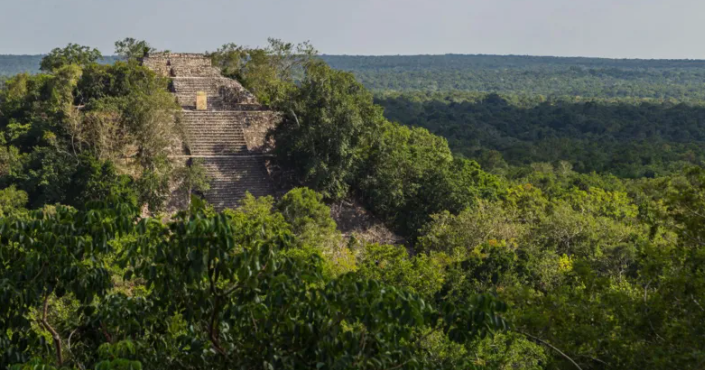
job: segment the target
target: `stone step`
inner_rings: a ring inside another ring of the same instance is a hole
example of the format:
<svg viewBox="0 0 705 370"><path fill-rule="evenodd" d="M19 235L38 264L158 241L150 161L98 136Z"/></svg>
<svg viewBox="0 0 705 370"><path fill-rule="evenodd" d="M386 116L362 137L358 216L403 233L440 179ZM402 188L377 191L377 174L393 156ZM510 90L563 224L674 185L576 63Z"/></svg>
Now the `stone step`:
<svg viewBox="0 0 705 370"><path fill-rule="evenodd" d="M185 127L192 126L211 126L230 125L233 127L242 127L242 122L248 113L237 111L182 111L182 117L181 122Z"/></svg>
<svg viewBox="0 0 705 370"><path fill-rule="evenodd" d="M218 138L214 136L204 137L197 135L187 135L187 139L188 143L192 146L201 145L215 145L220 144L231 143L234 145L246 145L246 142L242 136L227 136Z"/></svg>
<svg viewBox="0 0 705 370"><path fill-rule="evenodd" d="M227 143L210 141L204 140L196 139L188 143L190 148L192 149L211 150L217 152L216 148L221 148L226 149L231 151L234 150L237 152L239 152L246 148L246 144L243 139L243 141L239 142L237 140Z"/></svg>
<svg viewBox="0 0 705 370"><path fill-rule="evenodd" d="M239 123L215 124L208 125L210 124L183 124L184 131L188 133L192 133L196 135L211 133L229 133L237 135L244 135L242 127Z"/></svg>
<svg viewBox="0 0 705 370"><path fill-rule="evenodd" d="M190 143L187 146L192 155L197 155L210 156L232 154L246 154L247 148L244 143L240 145L234 143L229 145L224 145L221 143L217 143L197 142L195 143Z"/></svg>
<svg viewBox="0 0 705 370"><path fill-rule="evenodd" d="M212 156L220 152L227 152L238 153L245 154L242 152L247 150L246 145L244 142L240 144L238 143L229 143L228 145L218 142L213 142L197 141L189 143L188 148L193 152L194 150L203 151L208 151L214 153L207 154ZM207 155L204 152L203 155Z"/></svg>
<svg viewBox="0 0 705 370"><path fill-rule="evenodd" d="M248 149L240 119L241 115L236 112L183 111L182 122L187 139L187 153L194 155L211 155L234 154L245 153Z"/></svg>
<svg viewBox="0 0 705 370"><path fill-rule="evenodd" d="M217 131L213 130L205 131L197 131L187 131L186 134L191 142L202 142L221 141L227 138L228 140L245 141L244 135L240 132L230 131Z"/></svg>
<svg viewBox="0 0 705 370"><path fill-rule="evenodd" d="M238 176L236 172L234 172L227 177L213 177L211 188L213 190L228 190L232 187L233 179L238 179ZM269 188L261 183L269 178L262 176L256 176L248 180L239 179L241 184L249 184L253 188L260 188L264 189Z"/></svg>
<svg viewBox="0 0 705 370"><path fill-rule="evenodd" d="M238 147L232 147L210 146L205 147L193 146L188 146L188 154L195 156L212 156L216 155L237 154L241 154L246 152L247 150L246 146Z"/></svg>
<svg viewBox="0 0 705 370"><path fill-rule="evenodd" d="M264 176L255 176L252 178L244 178L242 177L254 176L250 174L245 174L245 170L233 173L227 178L213 178L213 192L230 192L235 184L244 188L240 190L262 189L269 189L269 187L263 184L268 178Z"/></svg>
<svg viewBox="0 0 705 370"><path fill-rule="evenodd" d="M185 131L190 132L196 133L213 131L214 132L220 132L225 131L241 133L243 132L242 126L238 123L232 122L224 122L222 123L214 123L210 124L206 123L196 124L183 123L183 127Z"/></svg>
<svg viewBox="0 0 705 370"><path fill-rule="evenodd" d="M205 66L171 66L170 76L175 77L221 77L220 71L218 68Z"/></svg>
<svg viewBox="0 0 705 370"><path fill-rule="evenodd" d="M185 127L196 127L196 128L205 126L208 127L228 127L241 128L242 126L239 120L235 120L225 117L201 117L199 118L188 118L181 121L182 125Z"/></svg>
<svg viewBox="0 0 705 370"><path fill-rule="evenodd" d="M192 129L197 130L207 128L213 128L224 129L229 128L233 129L242 130L242 126L239 122L235 121L227 120L204 120L200 121L182 121L182 124L185 129Z"/></svg>
<svg viewBox="0 0 705 370"><path fill-rule="evenodd" d="M236 103L225 101L223 98L214 96L207 96L207 111L269 111L266 107L259 104ZM196 100L195 96L177 95L177 103L185 110L192 111L196 111Z"/></svg>
<svg viewBox="0 0 705 370"><path fill-rule="evenodd" d="M228 142L232 141L245 143L245 139L241 132L240 133L232 132L220 132L222 133L214 132L207 132L199 133L201 132L186 131L186 137L189 142L193 143L202 142Z"/></svg>
<svg viewBox="0 0 705 370"><path fill-rule="evenodd" d="M228 143L211 141L203 140L199 139L195 139L188 143L189 148L196 149L218 151L217 148L227 149L232 151L233 149L239 152L246 148L246 144L243 139L243 141L232 140L234 141Z"/></svg>
<svg viewBox="0 0 705 370"><path fill-rule="evenodd" d="M241 134L243 133L242 127L237 123L230 123L225 124L214 124L210 125L206 124L184 124L184 130L187 132L191 132L197 134L212 132L215 133L225 133L227 132Z"/></svg>
<svg viewBox="0 0 705 370"><path fill-rule="evenodd" d="M197 111L183 110L182 113L184 118L194 118L205 117L221 117L233 119L237 119L242 116L242 112L238 111Z"/></svg>
<svg viewBox="0 0 705 370"><path fill-rule="evenodd" d="M234 169L229 171L224 171L221 169L211 169L214 182L221 182L226 183L232 180L232 178L236 176L236 174L241 173L244 171L253 171L255 172L259 171L258 167L247 167L243 168ZM259 184L259 180L266 179L267 177L263 175L259 174L255 176L249 180L257 180L256 184Z"/></svg>
<svg viewBox="0 0 705 370"><path fill-rule="evenodd" d="M204 92L209 96L219 96L221 88L223 88L226 84L223 80L228 80L224 78L174 78L172 81L172 86L175 93L178 97L182 95L195 97L198 92Z"/></svg>
<svg viewBox="0 0 705 370"><path fill-rule="evenodd" d="M226 175L232 172L237 171L248 168L259 168L260 164L258 163L242 163L243 161L247 161L247 159L243 159L243 156L230 156L233 158L231 163L222 163L218 165L212 165L206 164L205 166L215 171Z"/></svg>
<svg viewBox="0 0 705 370"><path fill-rule="evenodd" d="M244 137L243 131L241 127L217 126L212 126L204 125L198 126L192 125L190 126L185 126L185 133L195 139L201 136L215 136L217 139L217 135L224 135L240 137Z"/></svg>
<svg viewBox="0 0 705 370"><path fill-rule="evenodd" d="M244 139L235 137L229 138L226 140L217 140L212 137L208 138L192 137L187 137L188 141L189 147L208 147L220 145L228 145L232 147L246 146L246 143Z"/></svg>
<svg viewBox="0 0 705 370"><path fill-rule="evenodd" d="M235 207L248 191L255 196L271 195L273 191L268 173L264 164L265 157L253 156L232 156L226 157L204 158L204 164L209 175L212 179L211 184L211 189L204 194L206 199L218 210Z"/></svg>
<svg viewBox="0 0 705 370"><path fill-rule="evenodd" d="M188 138L192 141L209 141L214 140L218 141L229 140L244 140L244 136L242 131L225 131L223 130L219 131L212 129L207 128L201 131L195 130L187 130L186 133Z"/></svg>

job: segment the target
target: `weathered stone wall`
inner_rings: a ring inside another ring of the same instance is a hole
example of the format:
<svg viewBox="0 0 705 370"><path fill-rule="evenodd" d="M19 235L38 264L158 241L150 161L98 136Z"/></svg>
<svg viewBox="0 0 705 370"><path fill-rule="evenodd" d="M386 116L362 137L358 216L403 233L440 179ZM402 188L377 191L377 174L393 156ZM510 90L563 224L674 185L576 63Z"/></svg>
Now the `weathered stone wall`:
<svg viewBox="0 0 705 370"><path fill-rule="evenodd" d="M237 81L231 79L227 79L220 87L219 95L222 97L223 101L229 104L258 104L256 97L252 93L246 89Z"/></svg>
<svg viewBox="0 0 705 370"><path fill-rule="evenodd" d="M271 151L274 146L274 142L267 139L267 134L274 129L281 119L280 115L272 111L242 111L242 123L244 135L248 150L251 152L265 153Z"/></svg>
<svg viewBox="0 0 705 370"><path fill-rule="evenodd" d="M168 77L220 77L221 75L220 70L215 67L193 66L177 66L171 68L168 73Z"/></svg>
<svg viewBox="0 0 705 370"><path fill-rule="evenodd" d="M211 59L202 54L186 53L153 53L145 56L142 61L144 66L151 68L160 65L180 66L203 67L212 67Z"/></svg>
<svg viewBox="0 0 705 370"><path fill-rule="evenodd" d="M166 77L181 76L218 76L219 72L217 68L212 67L211 60L202 54L176 53L154 53L146 56L142 59L142 64L159 74Z"/></svg>
<svg viewBox="0 0 705 370"><path fill-rule="evenodd" d="M179 103L185 109L195 109L195 105L196 97L199 92L205 92L207 96L209 109L220 110L262 110L263 108L258 104L254 95L248 91L238 82L234 80L222 77L177 77L173 77L172 88L176 95ZM248 109L247 105L251 105Z"/></svg>
<svg viewBox="0 0 705 370"><path fill-rule="evenodd" d="M166 208L167 212L173 214L180 210L183 210L188 208L191 195L187 193L187 189L183 185L183 178L170 182L169 187L169 197L166 204ZM183 157L177 158L171 157L171 163L174 168L174 171L179 171L191 164L191 159Z"/></svg>

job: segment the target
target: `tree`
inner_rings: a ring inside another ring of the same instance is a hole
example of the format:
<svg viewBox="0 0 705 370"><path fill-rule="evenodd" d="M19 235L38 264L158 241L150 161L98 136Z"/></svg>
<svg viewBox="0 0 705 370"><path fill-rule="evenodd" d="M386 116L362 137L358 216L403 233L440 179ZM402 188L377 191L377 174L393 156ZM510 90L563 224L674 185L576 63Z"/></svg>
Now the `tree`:
<svg viewBox="0 0 705 370"><path fill-rule="evenodd" d="M0 217L5 217L3 216L9 215L16 211L20 210L26 205L28 201L28 197L26 192L17 189L13 183L10 187L0 190Z"/></svg>
<svg viewBox="0 0 705 370"><path fill-rule="evenodd" d="M294 82L301 79L305 66L314 61L317 53L310 43L306 42L296 45L271 38L267 40L269 45L263 48L246 48L232 43L224 45L216 51L208 54L211 58L214 66L219 67L224 75L238 80L259 99L261 103L270 105L276 108L286 100L294 87Z"/></svg>
<svg viewBox="0 0 705 370"><path fill-rule="evenodd" d="M133 38L129 37L122 40L115 42L115 51L116 55L120 56L124 60L136 60L142 58L148 54L156 51L156 49L150 46L146 41L142 40L137 40Z"/></svg>
<svg viewBox="0 0 705 370"><path fill-rule="evenodd" d="M142 200L150 199L153 209L160 209L168 189L168 180L172 176L171 168L164 159L172 146L183 134L178 123L178 106L167 89L167 81L136 62L117 62L113 65L89 64L85 66L70 64L56 67L51 74L20 75L12 79L0 93L0 124L1 142L10 146L0 150L0 171L4 176L4 182L13 183L28 194L30 207L40 207L45 204L59 203L77 205L74 201L84 197L67 190L84 189L72 182L88 154L100 161L111 161L117 174L143 174L138 181L129 182L130 186L140 191Z"/></svg>
<svg viewBox="0 0 705 370"><path fill-rule="evenodd" d="M64 206L32 212L27 215L16 215L0 218L0 252L4 258L0 268L0 294L4 302L0 309L0 326L6 329L0 334L0 343L3 343L0 364L23 362L22 358L33 352L38 346L40 338L30 329L32 324L30 320L33 311L40 327L50 333L54 348L54 364L60 368L64 363L66 352L64 345L66 338L51 321L49 316L50 306L68 294L85 305L106 292L112 282L104 257L112 248L108 241L129 228L137 209L128 206L116 205L105 211L90 210L82 213Z"/></svg>
<svg viewBox="0 0 705 370"><path fill-rule="evenodd" d="M186 204L190 203L192 194L195 192L203 194L202 193L210 189L210 177L208 174L202 158L189 159L189 162L184 166L177 169L174 174L175 179L180 185L180 189L184 194L186 198Z"/></svg>
<svg viewBox="0 0 705 370"><path fill-rule="evenodd" d="M292 231L296 234L301 234L306 233L309 229L321 233L327 234L335 231L336 225L330 214L330 208L322 202L322 196L311 189L305 188L295 188L288 192L278 201L276 206L279 212L281 212L287 222L293 226Z"/></svg>
<svg viewBox="0 0 705 370"><path fill-rule="evenodd" d="M424 339L431 334L459 343L469 343L506 325L499 315L506 307L490 296L468 297L462 307L428 302L401 287L392 287L353 272L329 279L323 275L322 257L315 251L306 255L288 253L297 247L284 217L271 211L271 200L248 200L241 209L215 214L198 202L168 222L146 218L136 222L137 208L112 203L83 211L58 206L55 211L0 218L2 265L0 271L0 295L4 303L0 309L0 324L9 329L0 334L3 351L2 364L27 362L29 357L44 358L40 363L56 366L92 367L98 363L156 368L210 368L226 366L250 368L262 365L295 370L302 367L383 369L401 364L408 369L435 367L424 349ZM51 361L30 319L35 311L42 329L50 333L54 347ZM68 309L69 315L58 314Z"/></svg>
<svg viewBox="0 0 705 370"><path fill-rule="evenodd" d="M130 247L126 258L134 263L134 274L146 279L155 301L170 302L176 312L183 312L186 323L191 323L188 335L193 348L211 347L213 352L194 350L186 358L197 363L233 363L246 368L265 363L276 368L296 368L309 364L330 368L346 367L379 368L393 364L408 363L410 368L421 368L425 360L417 348L418 330L424 327L446 333L456 340L464 341L482 334L486 325L494 327L503 323L491 312L503 309L501 305L489 299L477 301L463 309L447 307L437 311L412 294L349 274L327 281L322 274L320 257L314 254L305 259L289 257L284 251L293 247L285 224L265 212L253 212L250 206L242 210L208 216L195 209L189 214L183 213L171 225L158 225L155 220L143 221L142 230L151 230ZM171 231L168 239L164 232L167 227Z"/></svg>
<svg viewBox="0 0 705 370"><path fill-rule="evenodd" d="M309 185L328 198L339 199L347 195L357 169L363 162L366 148L384 119L380 108L373 104L372 97L349 73L333 70L320 62L307 65L304 79L286 107L282 107L286 119L278 128L274 136L277 143L276 151L279 159L298 171L304 184Z"/></svg>
<svg viewBox="0 0 705 370"><path fill-rule="evenodd" d="M97 49L70 43L64 48L56 48L43 58L40 65L40 70L47 72L51 72L65 65L74 64L84 67L96 62L102 58L102 54Z"/></svg>
<svg viewBox="0 0 705 370"><path fill-rule="evenodd" d="M292 251L292 255L298 254L307 255L309 249L315 251L324 257L323 266L324 274L334 276L355 270L355 256L351 249L345 245L343 236L337 229L336 223L331 215L331 210L323 201L323 196L308 188L295 188L286 193L276 204L275 208L284 218L291 227L292 232L296 237L296 243L301 250Z"/></svg>

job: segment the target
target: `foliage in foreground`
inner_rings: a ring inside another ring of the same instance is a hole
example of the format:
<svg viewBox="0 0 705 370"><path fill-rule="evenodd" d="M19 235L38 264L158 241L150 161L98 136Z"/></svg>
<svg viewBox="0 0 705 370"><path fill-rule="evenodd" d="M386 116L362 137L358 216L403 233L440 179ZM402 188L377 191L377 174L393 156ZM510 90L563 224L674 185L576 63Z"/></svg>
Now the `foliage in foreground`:
<svg viewBox="0 0 705 370"><path fill-rule="evenodd" d="M153 219L136 220L135 209L125 205L83 211L62 207L2 218L0 224L3 260L0 295L5 303L0 310L3 367L35 358L52 366L116 368L138 361L144 368L211 368L231 365L240 368L358 368L381 369L397 366L410 369L421 369L435 366L426 339L432 336L443 343L467 344L495 329L504 329L504 320L496 315L506 308L489 295L457 297L463 303L451 304L424 300L420 295L365 277L364 273L350 272L328 277L323 272L325 262L316 246L301 246L282 214L274 211L271 199L248 199L240 210L214 213L196 201L191 209L166 223Z"/></svg>

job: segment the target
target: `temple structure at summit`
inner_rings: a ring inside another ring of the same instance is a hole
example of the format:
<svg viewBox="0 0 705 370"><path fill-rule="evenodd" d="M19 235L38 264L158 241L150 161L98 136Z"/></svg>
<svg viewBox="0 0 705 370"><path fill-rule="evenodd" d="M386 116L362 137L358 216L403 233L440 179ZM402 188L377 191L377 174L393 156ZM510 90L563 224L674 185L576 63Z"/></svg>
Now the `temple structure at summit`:
<svg viewBox="0 0 705 370"><path fill-rule="evenodd" d="M266 167L268 145L266 134L277 123L277 114L258 103L256 98L237 81L222 76L219 69L212 66L210 58L202 54L164 53L154 53L144 57L141 63L157 73L171 79L170 88L182 110L182 125L185 131L185 141L179 157L187 161L201 157L211 179L211 189L204 194L205 199L218 210L235 207L248 191L256 197L273 194L273 185Z"/></svg>

